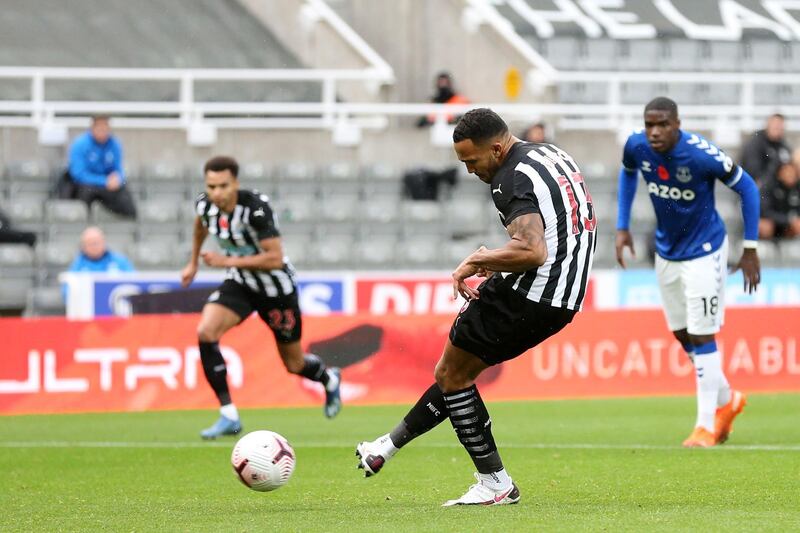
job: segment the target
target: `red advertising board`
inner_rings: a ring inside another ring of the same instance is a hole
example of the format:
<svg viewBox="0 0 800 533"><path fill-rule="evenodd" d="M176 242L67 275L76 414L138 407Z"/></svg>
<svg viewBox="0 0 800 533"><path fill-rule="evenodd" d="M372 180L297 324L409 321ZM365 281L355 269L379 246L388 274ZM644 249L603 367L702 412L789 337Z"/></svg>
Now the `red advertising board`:
<svg viewBox="0 0 800 533"><path fill-rule="evenodd" d="M0 414L196 408L213 408L216 402L203 377L195 337L197 315L168 315L72 322L61 319L0 319L0 338L4 339L3 360L0 370ZM691 365L666 328L660 311L590 311L581 313L569 327L529 353L486 371L478 382L483 396L489 400L616 396L692 394L695 388ZM433 381L433 370L449 331L453 315L429 314L413 315L371 315L307 317L304 323L304 346L344 367L343 401L352 404L413 402ZM798 348L800 309L729 309L720 339L727 375L733 386L748 391L800 391L800 354ZM323 393L316 384L284 372L268 329L253 317L223 337L222 348L229 365L229 378L235 402L242 407L319 405Z"/></svg>

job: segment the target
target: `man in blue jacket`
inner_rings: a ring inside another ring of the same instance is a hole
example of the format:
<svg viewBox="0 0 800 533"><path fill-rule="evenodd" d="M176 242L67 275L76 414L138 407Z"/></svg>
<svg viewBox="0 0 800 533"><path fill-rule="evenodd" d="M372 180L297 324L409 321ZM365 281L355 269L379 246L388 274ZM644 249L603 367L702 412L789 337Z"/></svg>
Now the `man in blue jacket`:
<svg viewBox="0 0 800 533"><path fill-rule="evenodd" d="M125 185L125 177L122 165L122 148L120 142L111 133L109 116L94 116L89 130L77 137L70 148L69 157L69 174L76 187L76 196L90 205L97 199L111 211L125 217L136 218L136 209L132 197Z"/></svg>
<svg viewBox="0 0 800 533"><path fill-rule="evenodd" d="M133 272L134 268L130 261L123 255L112 251L107 248L104 234L100 228L91 225L83 231L80 241L80 251L68 269L71 272L106 272L110 273L125 272Z"/></svg>

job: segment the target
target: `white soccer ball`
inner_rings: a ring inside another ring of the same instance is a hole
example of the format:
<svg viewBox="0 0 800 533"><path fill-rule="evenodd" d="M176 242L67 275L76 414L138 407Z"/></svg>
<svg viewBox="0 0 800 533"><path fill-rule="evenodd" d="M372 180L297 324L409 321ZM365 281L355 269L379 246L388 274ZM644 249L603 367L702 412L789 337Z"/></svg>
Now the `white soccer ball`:
<svg viewBox="0 0 800 533"><path fill-rule="evenodd" d="M279 488L286 484L291 476L295 467L296 459L294 451L285 438L277 433L265 430L259 430L247 434L238 441L232 450L231 461L234 471L244 485L256 491L263 492L271 491Z"/></svg>

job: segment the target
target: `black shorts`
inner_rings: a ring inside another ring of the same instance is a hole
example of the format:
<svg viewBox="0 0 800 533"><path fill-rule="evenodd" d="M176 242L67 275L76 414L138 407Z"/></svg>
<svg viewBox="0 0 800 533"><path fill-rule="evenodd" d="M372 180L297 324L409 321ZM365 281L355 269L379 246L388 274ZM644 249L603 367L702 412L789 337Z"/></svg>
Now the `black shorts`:
<svg viewBox="0 0 800 533"><path fill-rule="evenodd" d="M505 279L496 274L481 284L479 288L480 298L469 302L462 308L451 328L449 337L452 344L475 355L489 365L493 365L515 358L555 334L572 321L577 311L553 307L548 304L531 301L512 288L516 276L510 276Z"/></svg>
<svg viewBox="0 0 800 533"><path fill-rule="evenodd" d="M297 341L301 339L302 321L296 288L290 295L278 297L270 297L257 293L242 285L228 278L207 298L207 303L220 304L238 314L243 322L255 310L272 331L278 343L288 343Z"/></svg>

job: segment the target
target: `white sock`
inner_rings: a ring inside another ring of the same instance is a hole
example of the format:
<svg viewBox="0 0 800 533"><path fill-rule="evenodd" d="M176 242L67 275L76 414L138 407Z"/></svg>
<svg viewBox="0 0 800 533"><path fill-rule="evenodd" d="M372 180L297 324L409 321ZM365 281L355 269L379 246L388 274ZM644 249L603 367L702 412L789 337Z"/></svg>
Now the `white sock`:
<svg viewBox="0 0 800 533"><path fill-rule="evenodd" d="M234 403L230 403L220 407L220 413L225 417L231 420L239 421L239 416L238 411Z"/></svg>
<svg viewBox="0 0 800 533"><path fill-rule="evenodd" d="M482 484L487 487L494 490L505 490L511 486L512 482L505 469L502 469L501 471L488 474L479 473Z"/></svg>
<svg viewBox="0 0 800 533"><path fill-rule="evenodd" d="M327 391L331 391L335 389L339 384L339 379L335 373L328 368L326 372L328 375L328 382L325 386Z"/></svg>
<svg viewBox="0 0 800 533"><path fill-rule="evenodd" d="M722 360L720 355L720 364L719 387L717 399L717 408L721 407L727 404L731 401L731 390L730 385L728 381L722 368Z"/></svg>
<svg viewBox="0 0 800 533"><path fill-rule="evenodd" d="M696 353L694 358L696 371L697 397L697 418L696 425L704 428L713 433L715 417L722 378L721 361L719 353L714 344L714 350L706 353Z"/></svg>
<svg viewBox="0 0 800 533"><path fill-rule="evenodd" d="M389 433L387 433L374 441L373 444L376 445L377 452L381 455L387 460L397 453L400 450L394 446Z"/></svg>

